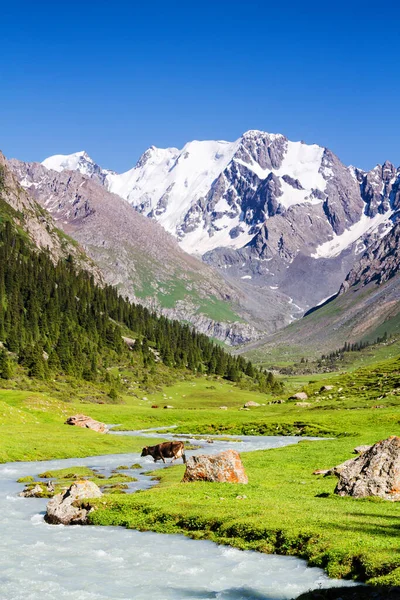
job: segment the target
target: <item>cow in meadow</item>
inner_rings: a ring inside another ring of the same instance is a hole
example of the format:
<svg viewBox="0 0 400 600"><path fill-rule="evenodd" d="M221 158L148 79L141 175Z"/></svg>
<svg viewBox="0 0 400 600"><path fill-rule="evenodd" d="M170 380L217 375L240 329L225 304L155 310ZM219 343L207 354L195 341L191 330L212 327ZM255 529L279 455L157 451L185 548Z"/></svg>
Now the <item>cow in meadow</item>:
<svg viewBox="0 0 400 600"><path fill-rule="evenodd" d="M142 449L141 457L144 457L149 455L153 457L155 463L156 461L161 459L165 463L165 458L172 458L171 464L177 459L182 458L183 462L186 463L186 459L184 451L184 442L180 441L174 441L170 442L165 442L158 444L154 446L147 446Z"/></svg>

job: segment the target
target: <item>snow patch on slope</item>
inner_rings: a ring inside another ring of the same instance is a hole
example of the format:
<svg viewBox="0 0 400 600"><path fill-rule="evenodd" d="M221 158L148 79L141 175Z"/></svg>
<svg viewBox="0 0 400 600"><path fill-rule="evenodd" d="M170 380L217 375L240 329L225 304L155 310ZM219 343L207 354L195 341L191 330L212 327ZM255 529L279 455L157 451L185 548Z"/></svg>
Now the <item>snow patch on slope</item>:
<svg viewBox="0 0 400 600"><path fill-rule="evenodd" d="M334 234L332 239L317 247L315 253L310 256L313 258L331 258L339 255L344 250L354 243L365 234L376 232L379 227L389 222L393 211L382 214L378 213L375 217L371 218L364 214L361 216L360 220L340 235ZM386 233L388 229L384 229L382 236Z"/></svg>

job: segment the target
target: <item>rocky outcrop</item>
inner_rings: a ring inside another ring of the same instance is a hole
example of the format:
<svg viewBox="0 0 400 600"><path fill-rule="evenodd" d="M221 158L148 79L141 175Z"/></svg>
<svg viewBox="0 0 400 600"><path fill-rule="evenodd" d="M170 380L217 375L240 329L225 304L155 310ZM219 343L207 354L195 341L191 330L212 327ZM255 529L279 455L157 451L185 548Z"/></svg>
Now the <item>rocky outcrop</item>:
<svg viewBox="0 0 400 600"><path fill-rule="evenodd" d="M40 205L24 188L19 181L19 177L10 166L10 162L0 153L0 200L8 204L7 213L17 226L24 230L31 242L38 248L49 252L50 256L54 263L71 254L77 266L92 273L97 283L101 283L102 279L100 272L85 254L82 248L64 235L61 235L51 215L44 209Z"/></svg>
<svg viewBox="0 0 400 600"><path fill-rule="evenodd" d="M354 459L347 461L342 466L338 474L339 480L335 490L336 494L343 496L363 497L374 496L396 501L400 500L400 437L394 436L377 443Z"/></svg>
<svg viewBox="0 0 400 600"><path fill-rule="evenodd" d="M87 523L87 517L92 508L88 503L81 502L86 499L97 498L103 495L98 486L92 482L87 480L82 480L75 483L63 494L58 494L51 499L47 505L47 511L44 518L47 523L54 524L62 524L66 525L73 524L78 524L82 525Z"/></svg>
<svg viewBox="0 0 400 600"><path fill-rule="evenodd" d="M248 484L248 479L238 452L233 450L227 450L215 455L202 455L192 456L187 459L186 470L182 481L186 482L201 481L218 482L239 483Z"/></svg>
<svg viewBox="0 0 400 600"><path fill-rule="evenodd" d="M67 418L64 424L76 426L83 428L87 428L100 433L107 433L109 430L106 424L100 422L93 419L92 418L82 414L77 414Z"/></svg>

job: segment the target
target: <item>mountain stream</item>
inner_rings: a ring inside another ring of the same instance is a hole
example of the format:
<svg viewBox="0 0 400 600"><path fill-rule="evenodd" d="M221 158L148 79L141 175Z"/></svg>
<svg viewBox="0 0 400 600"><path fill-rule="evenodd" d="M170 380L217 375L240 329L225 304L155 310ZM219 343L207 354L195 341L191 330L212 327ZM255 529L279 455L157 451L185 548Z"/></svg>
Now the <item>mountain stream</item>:
<svg viewBox="0 0 400 600"><path fill-rule="evenodd" d="M140 463L145 471L163 467L163 463L154 463L151 457L142 458L136 453L61 460L0 464L0 600L203 600L210 599L233 600L280 600L293 598L310 589L352 583L332 580L320 569L307 567L305 561L296 558L242 551L226 546L220 546L208 541L195 541L180 535L171 535L142 532L115 527L47 525L43 520L47 499L23 498L16 495L25 487L15 481L22 476L38 474L46 470L81 465L86 465L106 474L121 464ZM302 438L282 437L235 436L231 441L214 439L212 444L200 439L190 439L191 443L202 446L197 450L187 451L187 455L197 453L213 453L232 447L242 452L277 447L296 443ZM154 483L149 477L134 470L131 474L139 479L130 485L130 492L151 487ZM154 431L130 432L129 434L155 437ZM173 433L163 433L162 438L173 439Z"/></svg>

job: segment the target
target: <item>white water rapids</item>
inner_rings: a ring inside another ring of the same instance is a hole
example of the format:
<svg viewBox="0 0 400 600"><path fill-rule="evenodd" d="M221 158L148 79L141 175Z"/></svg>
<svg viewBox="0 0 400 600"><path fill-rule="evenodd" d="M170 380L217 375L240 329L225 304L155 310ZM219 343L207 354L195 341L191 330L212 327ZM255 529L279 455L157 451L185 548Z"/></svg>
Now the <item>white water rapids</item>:
<svg viewBox="0 0 400 600"><path fill-rule="evenodd" d="M134 453L76 459L0 464L0 600L202 600L210 599L233 600L267 600L290 599L310 589L335 585L349 585L349 582L330 580L321 569L307 567L305 562L296 558L241 551L205 541L194 541L179 535L166 535L108 527L47 525L43 518L47 500L23 498L17 496L24 486L15 482L19 477L38 474L47 470L85 464L106 473L120 465L138 463L149 471L163 466L153 463L151 457L142 458ZM203 447L199 452L217 452L223 448L234 447L241 451L275 447L297 442L299 438L246 437L239 443L216 441L210 444L193 440L196 444L201 443ZM132 474L140 480L131 489L142 489L154 483L135 469Z"/></svg>

